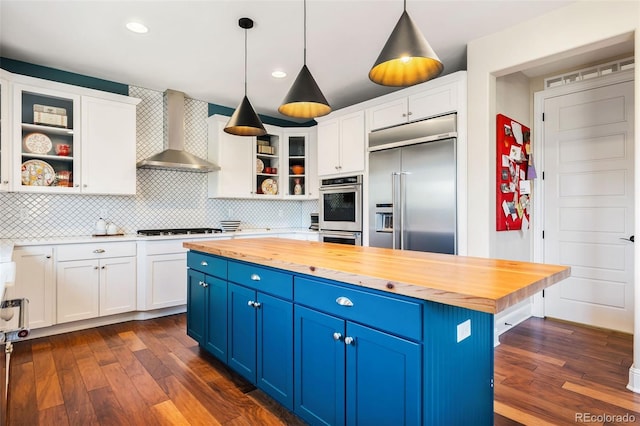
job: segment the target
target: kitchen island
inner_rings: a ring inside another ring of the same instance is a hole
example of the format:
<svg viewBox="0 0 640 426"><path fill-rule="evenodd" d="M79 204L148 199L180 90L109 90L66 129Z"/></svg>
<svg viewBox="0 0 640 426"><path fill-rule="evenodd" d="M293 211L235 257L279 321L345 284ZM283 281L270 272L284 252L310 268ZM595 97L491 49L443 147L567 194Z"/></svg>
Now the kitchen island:
<svg viewBox="0 0 640 426"><path fill-rule="evenodd" d="M261 240L197 241L183 243L188 250L188 280L187 331L203 347L310 424L426 424L493 424L493 315L570 275L570 268L561 266L302 241L266 238Z"/></svg>

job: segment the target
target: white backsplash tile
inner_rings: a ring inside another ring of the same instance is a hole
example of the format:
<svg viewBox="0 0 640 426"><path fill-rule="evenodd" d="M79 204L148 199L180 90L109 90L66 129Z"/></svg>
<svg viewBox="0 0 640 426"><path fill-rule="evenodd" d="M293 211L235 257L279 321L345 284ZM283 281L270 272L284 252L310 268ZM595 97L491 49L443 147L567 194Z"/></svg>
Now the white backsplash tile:
<svg viewBox="0 0 640 426"><path fill-rule="evenodd" d="M264 228L309 227L310 213L318 211L318 201L287 201L212 199L207 199L207 174L203 173L140 169L137 172L137 194L133 196L112 196L0 193L0 238L32 238L87 235L92 234L96 220L104 213L124 233L134 233L137 229L183 227L219 227L219 220L233 219L242 220L241 228ZM137 161L162 151L165 145L163 133L163 92L130 86L130 95L142 99L137 108ZM185 150L204 158L207 153L207 102L186 98L185 103Z"/></svg>

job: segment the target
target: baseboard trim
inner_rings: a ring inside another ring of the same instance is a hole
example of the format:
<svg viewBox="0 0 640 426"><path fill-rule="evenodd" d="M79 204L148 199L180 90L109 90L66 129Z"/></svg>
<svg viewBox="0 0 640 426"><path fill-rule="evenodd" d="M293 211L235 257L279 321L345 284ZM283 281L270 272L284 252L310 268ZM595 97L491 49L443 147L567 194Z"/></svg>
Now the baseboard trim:
<svg viewBox="0 0 640 426"><path fill-rule="evenodd" d="M532 307L531 303L525 303L512 311L503 314L497 314L494 318L494 347L500 345L499 336L510 329L524 321L532 316Z"/></svg>
<svg viewBox="0 0 640 426"><path fill-rule="evenodd" d="M629 382L626 388L636 393L640 393L640 368L636 368L635 364L630 367L629 374Z"/></svg>
<svg viewBox="0 0 640 426"><path fill-rule="evenodd" d="M107 317L101 317L44 327L30 330L30 335L25 339L32 339L60 334L91 328L114 324L129 321L139 321L182 313L186 312L186 304L174 307L159 309L151 311L138 311L109 316Z"/></svg>

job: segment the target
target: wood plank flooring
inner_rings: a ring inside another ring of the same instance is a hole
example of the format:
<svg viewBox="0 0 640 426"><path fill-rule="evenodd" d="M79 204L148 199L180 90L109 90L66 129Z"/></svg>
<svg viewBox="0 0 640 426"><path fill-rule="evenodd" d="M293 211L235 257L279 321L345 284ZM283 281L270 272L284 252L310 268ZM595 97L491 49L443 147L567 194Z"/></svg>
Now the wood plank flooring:
<svg viewBox="0 0 640 426"><path fill-rule="evenodd" d="M16 343L12 354L9 423L16 425L304 425L302 421L198 347L185 333L186 323L184 314L151 320L130 322ZM636 424L640 423L640 395L627 391L628 370L632 360L632 338L628 335L561 322L532 318L505 333L495 351L495 425L515 425L576 424L576 413L617 416L634 415ZM630 424L611 421L604 424Z"/></svg>

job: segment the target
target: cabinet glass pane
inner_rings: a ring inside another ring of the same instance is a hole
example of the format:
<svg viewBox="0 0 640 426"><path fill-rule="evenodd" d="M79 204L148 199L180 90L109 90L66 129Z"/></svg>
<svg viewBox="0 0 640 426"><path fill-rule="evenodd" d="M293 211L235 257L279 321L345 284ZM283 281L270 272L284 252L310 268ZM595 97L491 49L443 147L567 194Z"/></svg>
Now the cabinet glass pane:
<svg viewBox="0 0 640 426"><path fill-rule="evenodd" d="M268 135L260 136L256 139L256 185L255 194L276 195L280 193L279 183L280 161L280 154L279 137L276 135Z"/></svg>
<svg viewBox="0 0 640 426"><path fill-rule="evenodd" d="M64 187L73 187L74 138L74 124L73 120L74 106L73 99L42 94L34 92L23 91L21 95L21 110L22 148L21 152L22 160L21 177L23 186Z"/></svg>
<svg viewBox="0 0 640 426"><path fill-rule="evenodd" d="M288 140L289 156L288 160L289 170L289 179L288 186L289 194L294 195L305 195L306 193L305 185L306 169L307 165L306 160L306 138L303 136L290 136Z"/></svg>

